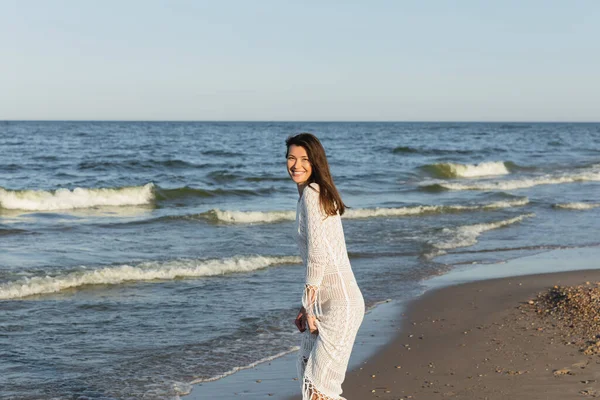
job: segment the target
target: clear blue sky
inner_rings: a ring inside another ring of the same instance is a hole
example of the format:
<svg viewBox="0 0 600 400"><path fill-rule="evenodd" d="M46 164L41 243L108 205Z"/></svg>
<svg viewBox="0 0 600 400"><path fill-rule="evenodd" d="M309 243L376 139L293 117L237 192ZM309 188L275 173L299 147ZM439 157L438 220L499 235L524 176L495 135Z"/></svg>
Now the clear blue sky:
<svg viewBox="0 0 600 400"><path fill-rule="evenodd" d="M413 1L391 0L334 1L240 0L183 1L119 0L85 1L75 0L0 0L0 119L189 120L289 120L600 121L600 0Z"/></svg>

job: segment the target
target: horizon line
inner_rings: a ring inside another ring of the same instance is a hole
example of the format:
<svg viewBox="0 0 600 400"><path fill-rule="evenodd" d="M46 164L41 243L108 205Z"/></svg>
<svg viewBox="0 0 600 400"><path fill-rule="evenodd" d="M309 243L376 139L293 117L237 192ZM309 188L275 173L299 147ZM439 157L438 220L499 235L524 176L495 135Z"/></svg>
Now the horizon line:
<svg viewBox="0 0 600 400"><path fill-rule="evenodd" d="M232 123L556 123L592 123L590 124L600 123L600 121L584 120L580 121L562 120L549 120L545 121L525 120L232 120L204 120L200 119L196 120L191 119L187 120L150 119L146 120L138 119L45 119L0 119L0 122L132 122L187 123L213 123L217 122Z"/></svg>

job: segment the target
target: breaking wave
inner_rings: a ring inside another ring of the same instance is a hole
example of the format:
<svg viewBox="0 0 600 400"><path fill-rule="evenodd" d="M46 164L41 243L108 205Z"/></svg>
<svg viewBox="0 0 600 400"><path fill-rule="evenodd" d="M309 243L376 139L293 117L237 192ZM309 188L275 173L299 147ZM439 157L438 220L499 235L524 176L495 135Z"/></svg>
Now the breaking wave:
<svg viewBox="0 0 600 400"><path fill-rule="evenodd" d="M436 178L465 178L498 175L506 175L510 173L510 168L516 167L516 165L512 163L499 161L501 162L486 162L478 164L439 163L422 166L424 167L421 168Z"/></svg>
<svg viewBox="0 0 600 400"><path fill-rule="evenodd" d="M264 188L255 190L243 189L204 189L192 188L188 186L170 189L165 189L155 186L152 182L141 186L136 186L113 188L76 188L72 190L64 188L53 190L11 190L0 187L0 209L10 209L17 210L40 211L66 210L110 206L135 206L151 204L155 201L165 201L192 197L207 198L223 196L259 196L273 192L274 188Z"/></svg>
<svg viewBox="0 0 600 400"><path fill-rule="evenodd" d="M456 248L472 246L477 243L477 238L484 232L510 225L523 221L524 219L533 217L536 215L531 213L504 220L494 222L460 226L455 228L444 228L441 232L441 236L429 242L433 250L424 255L425 258L430 259L441 255L446 254L447 250Z"/></svg>
<svg viewBox="0 0 600 400"><path fill-rule="evenodd" d="M527 188L542 185L562 184L569 183L591 181L600 181L600 171L589 171L582 173L574 174L552 175L530 178L514 180L498 181L493 181L469 183L437 182L433 184L425 184L421 186L422 189L430 191L447 190L511 190Z"/></svg>
<svg viewBox="0 0 600 400"><path fill-rule="evenodd" d="M172 280L178 278L188 278L207 277L232 273L254 271L276 265L289 264L297 264L301 262L299 257L289 256L274 257L270 256L242 256L224 259L202 260L176 260L164 262L145 262L134 266L126 265L112 266L96 269L88 269L83 266L80 270L57 276L41 276L0 284L0 299L15 299L35 295L59 292L66 289L75 288L88 285L114 285L126 282L161 280Z"/></svg>
<svg viewBox="0 0 600 400"><path fill-rule="evenodd" d="M573 202L575 203L571 203L555 204L554 207L557 208L565 209L584 210L591 209L595 208L600 207L600 203L593 203Z"/></svg>
<svg viewBox="0 0 600 400"><path fill-rule="evenodd" d="M7 209L37 211L62 210L103 206L141 205L150 203L154 198L154 184L150 183L142 186L138 186L115 188L91 188L59 189L51 191L39 190L8 190L0 187L0 208Z"/></svg>
<svg viewBox="0 0 600 400"><path fill-rule="evenodd" d="M528 204L529 201L526 197L508 201L500 201L486 204L474 205L430 205L389 208L347 209L343 217L345 219L363 219L381 217L392 217L411 216L429 214L461 212L468 211L488 210L523 206ZM296 215L295 211L227 211L214 209L195 216L215 222L237 224L262 223L272 223L284 221L291 221L295 220Z"/></svg>
<svg viewBox="0 0 600 400"><path fill-rule="evenodd" d="M234 224L238 223L242 224L246 223L271 223L283 221L291 221L295 220L296 215L295 211L269 211L265 212L257 211L224 211L217 209L213 209L199 215L202 218L215 222L221 222Z"/></svg>

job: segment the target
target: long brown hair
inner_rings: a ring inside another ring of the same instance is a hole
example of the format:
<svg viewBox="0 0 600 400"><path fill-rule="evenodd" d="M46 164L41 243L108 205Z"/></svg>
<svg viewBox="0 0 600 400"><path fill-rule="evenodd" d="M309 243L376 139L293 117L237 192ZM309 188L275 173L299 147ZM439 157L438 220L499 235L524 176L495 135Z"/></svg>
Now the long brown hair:
<svg viewBox="0 0 600 400"><path fill-rule="evenodd" d="M317 137L309 133L301 133L294 136L291 136L286 139L286 159L289 153L289 149L291 145L301 146L306 150L312 169L312 173L308 180L309 184L313 182L319 184L320 192L319 198L321 206L327 215L335 215L339 212L340 216L344 213L346 206L343 202L339 193L336 188L331 175L325 151Z"/></svg>

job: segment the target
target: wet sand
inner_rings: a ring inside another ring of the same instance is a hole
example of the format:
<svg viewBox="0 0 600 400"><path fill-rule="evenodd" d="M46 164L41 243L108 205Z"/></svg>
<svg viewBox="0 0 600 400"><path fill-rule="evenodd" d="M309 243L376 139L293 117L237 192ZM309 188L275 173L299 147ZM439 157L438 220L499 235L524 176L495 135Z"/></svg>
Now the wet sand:
<svg viewBox="0 0 600 400"><path fill-rule="evenodd" d="M557 400L600 397L600 356L585 356L578 346L564 339L559 328L527 309L528 301L534 299L538 293L556 285L574 285L600 281L600 269L495 279L452 286L428 292L409 306L397 337L387 346L358 369L349 372L343 385L344 395L348 400L383 399L433 400L440 399L500 399Z"/></svg>

